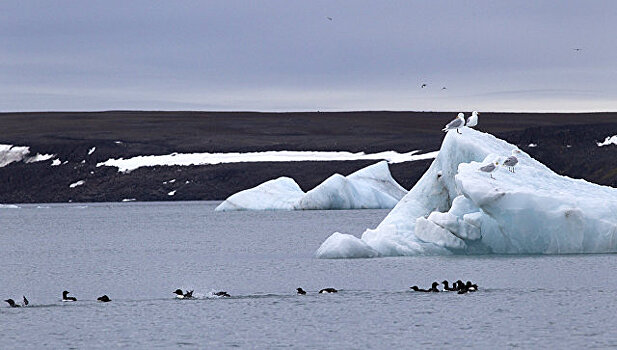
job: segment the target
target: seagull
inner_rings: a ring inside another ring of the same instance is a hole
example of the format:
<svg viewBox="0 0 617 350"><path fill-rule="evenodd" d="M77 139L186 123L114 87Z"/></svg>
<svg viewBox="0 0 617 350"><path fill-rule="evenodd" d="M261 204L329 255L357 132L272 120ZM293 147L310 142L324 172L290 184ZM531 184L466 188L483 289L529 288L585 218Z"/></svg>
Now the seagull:
<svg viewBox="0 0 617 350"><path fill-rule="evenodd" d="M518 160L514 155L510 155L503 163L503 166L505 166L509 169L508 170L514 173L514 168L518 162Z"/></svg>
<svg viewBox="0 0 617 350"><path fill-rule="evenodd" d="M447 132L450 130L452 130L456 129L457 133L461 134L458 129L464 126L465 126L465 121L464 114L462 113L458 113L457 118L453 120L446 125L442 131Z"/></svg>
<svg viewBox="0 0 617 350"><path fill-rule="evenodd" d="M424 83L421 85L421 88L425 88L427 85L428 84Z"/></svg>
<svg viewBox="0 0 617 350"><path fill-rule="evenodd" d="M478 117L479 113L477 111L473 111L471 116L467 119L466 126L471 127L476 126L478 123Z"/></svg>
<svg viewBox="0 0 617 350"><path fill-rule="evenodd" d="M491 163L487 165L480 167L479 170L483 172L489 173L491 178L494 179L495 179L492 175L492 173L496 168L499 164L500 163L496 161L495 163Z"/></svg>

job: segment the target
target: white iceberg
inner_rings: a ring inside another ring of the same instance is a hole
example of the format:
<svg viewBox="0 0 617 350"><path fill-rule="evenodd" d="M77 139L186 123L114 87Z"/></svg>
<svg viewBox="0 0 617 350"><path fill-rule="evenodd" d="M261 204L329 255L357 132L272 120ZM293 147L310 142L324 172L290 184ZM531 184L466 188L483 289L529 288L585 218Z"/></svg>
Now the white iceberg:
<svg viewBox="0 0 617 350"><path fill-rule="evenodd" d="M320 258L353 258L379 256L392 256L434 254L548 254L617 252L617 189L558 175L514 146L491 135L464 127L461 135L450 131L446 136L438 155L421 179L374 230L368 229L360 237L336 233L326 240L315 254ZM514 149L517 153L518 163L514 173L499 165L492 175L479 171L480 166L497 161L501 163Z"/></svg>
<svg viewBox="0 0 617 350"><path fill-rule="evenodd" d="M282 177L265 182L254 188L239 192L229 197L216 208L217 211L238 210L289 210L332 209L368 209L393 208L396 204L408 192L392 178L387 162L383 161L362 169L346 177L339 174L334 174L312 190L305 193L292 178Z"/></svg>

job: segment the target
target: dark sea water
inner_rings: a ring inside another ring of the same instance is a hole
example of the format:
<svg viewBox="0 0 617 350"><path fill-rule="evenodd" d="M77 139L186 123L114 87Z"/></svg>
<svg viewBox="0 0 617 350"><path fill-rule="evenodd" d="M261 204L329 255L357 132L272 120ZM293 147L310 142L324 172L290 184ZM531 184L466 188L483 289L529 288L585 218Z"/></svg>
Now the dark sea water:
<svg viewBox="0 0 617 350"><path fill-rule="evenodd" d="M11 309L4 301L0 307L0 349L33 348L251 348L261 349L294 348L380 349L403 348L604 348L617 346L616 318L617 310L617 255L521 256L451 256L337 260L317 260L312 255L326 237L336 230L356 234L379 223L389 211L214 212L215 202L191 202L183 203L155 203L24 205L19 209L0 209L0 299L20 299L24 293L32 303L29 307ZM466 295L450 293L426 294L409 292L409 285L429 286L432 281L460 279L477 281L481 291ZM175 300L171 292L177 288L194 289L197 300ZM64 288L80 300L74 304L59 302ZM320 295L315 292L324 287L339 288L339 294ZM227 290L233 298L213 298L211 291ZM94 301L104 293L114 301L106 304ZM295 287L302 287L310 293L305 296L295 295Z"/></svg>

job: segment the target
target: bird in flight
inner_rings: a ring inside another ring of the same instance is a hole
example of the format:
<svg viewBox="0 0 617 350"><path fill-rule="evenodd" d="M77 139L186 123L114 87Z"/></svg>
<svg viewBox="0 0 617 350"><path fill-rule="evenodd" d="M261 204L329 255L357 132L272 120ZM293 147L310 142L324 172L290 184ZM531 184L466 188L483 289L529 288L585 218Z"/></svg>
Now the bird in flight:
<svg viewBox="0 0 617 350"><path fill-rule="evenodd" d="M328 16L326 18L331 21L333 20L333 18Z"/></svg>
<svg viewBox="0 0 617 350"><path fill-rule="evenodd" d="M444 88L443 86L441 90L445 90L448 89L444 86Z"/></svg>
<svg viewBox="0 0 617 350"><path fill-rule="evenodd" d="M425 88L427 85L428 84L424 83L421 85L421 88Z"/></svg>
<svg viewBox="0 0 617 350"><path fill-rule="evenodd" d="M583 50L580 48L573 48L573 50L579 52Z"/></svg>

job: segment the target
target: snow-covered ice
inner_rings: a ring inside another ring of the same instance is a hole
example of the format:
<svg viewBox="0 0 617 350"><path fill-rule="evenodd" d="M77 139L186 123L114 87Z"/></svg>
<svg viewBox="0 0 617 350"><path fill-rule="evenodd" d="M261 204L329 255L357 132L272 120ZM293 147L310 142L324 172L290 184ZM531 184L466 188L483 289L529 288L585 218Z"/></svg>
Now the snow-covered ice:
<svg viewBox="0 0 617 350"><path fill-rule="evenodd" d="M96 149L96 147L91 147L93 148L90 148L87 154L90 155L94 153Z"/></svg>
<svg viewBox="0 0 617 350"><path fill-rule="evenodd" d="M521 151L517 155L519 162L514 174L500 164L517 147L486 133L464 127L461 135L451 131L447 134L437 157L420 180L376 228L366 230L361 238L336 232L326 240L315 254L321 258L346 258L432 254L482 254L486 253L519 254L548 254L617 252L617 189L559 175ZM492 174L495 179L491 179L489 174L478 171L481 166L498 160L500 165Z"/></svg>
<svg viewBox="0 0 617 350"><path fill-rule="evenodd" d="M600 147L607 146L612 144L617 145L617 135L613 135L615 136L609 136L602 142L598 142L596 143L598 147Z"/></svg>
<svg viewBox="0 0 617 350"><path fill-rule="evenodd" d="M431 152L420 154L418 150L405 153L400 153L393 151L388 151L370 154L362 152L354 153L342 151L273 151L238 153L192 153L188 154L174 153L167 155L158 155L138 156L126 159L108 159L107 161L98 163L96 167L105 166L118 167L118 172L129 172L141 167L156 166L177 166L208 165L226 163L253 162L284 162L307 161L337 161L360 160L386 160L390 163L397 163L435 158L438 152Z"/></svg>
<svg viewBox="0 0 617 350"><path fill-rule="evenodd" d="M234 210L299 210L322 209L361 209L392 208L408 192L392 178L387 162L382 161L357 171L345 177L339 174L334 174L313 189L305 193L293 179L286 177L281 177L261 184L254 188L239 192L229 197L215 209L219 211Z"/></svg>

